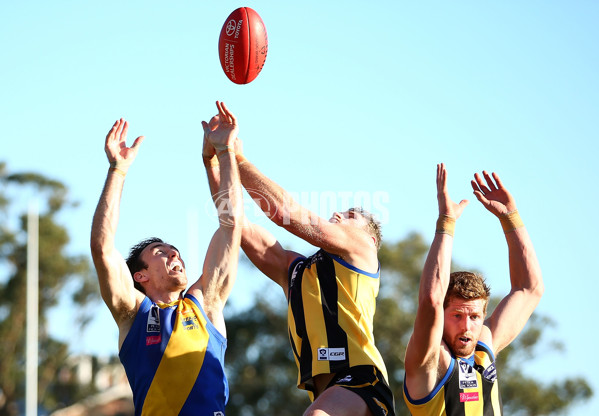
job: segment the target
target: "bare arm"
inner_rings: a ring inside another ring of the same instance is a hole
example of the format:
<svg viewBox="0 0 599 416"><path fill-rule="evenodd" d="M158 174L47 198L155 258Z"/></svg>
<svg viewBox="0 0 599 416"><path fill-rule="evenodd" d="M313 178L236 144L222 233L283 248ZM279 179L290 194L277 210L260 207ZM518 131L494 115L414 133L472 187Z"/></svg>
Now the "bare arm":
<svg viewBox="0 0 599 416"><path fill-rule="evenodd" d="M287 250L285 250L273 235L262 227L252 223L244 215L241 239L241 247L254 265L273 281L280 285L286 296L288 291L288 282L287 273L289 265L300 254ZM214 150L206 140L204 144L203 157L211 193L216 204L217 202L216 198L220 184L220 166L216 158Z"/></svg>
<svg viewBox="0 0 599 416"><path fill-rule="evenodd" d="M200 279L190 287L189 292L200 300L209 319L221 333L226 334L223 311L226 302L233 287L237 272L241 231L243 219L241 185L233 148L233 141L237 134L238 129L236 117L225 107L224 103L217 102L219 122L214 126L202 121L206 140L216 148L218 162L221 168L220 175L220 182L217 193L217 207L219 222L219 227L213 236L208 248L203 266L202 275Z"/></svg>
<svg viewBox="0 0 599 416"><path fill-rule="evenodd" d="M93 218L90 242L92 256L97 273L102 297L112 314L120 330L120 346L138 309L139 304L143 298L143 294L134 288L131 275L122 256L115 248L114 243L116 230L119 218L120 200L127 170L135 158L139 146L144 137L138 137L130 149L125 146L128 123L121 119L116 121L106 138L105 150L111 166L107 176L105 184Z"/></svg>
<svg viewBox="0 0 599 416"><path fill-rule="evenodd" d="M453 241L453 227L456 221L469 201L463 200L457 205L450 199L447 189L447 175L444 165L437 165L437 196L439 208L439 218L434 239L426 259L421 278L419 292L419 303L413 333L408 345L405 358L406 386L411 398L418 399L425 397L433 390L437 382L438 370L442 344L444 321L444 310L443 305L449 282Z"/></svg>
<svg viewBox="0 0 599 416"><path fill-rule="evenodd" d="M255 166L242 156L238 156L242 184L255 202L272 221L283 228L313 245L349 260L355 267L376 269L377 265L376 254L376 243L370 235L365 230L343 224L336 224L332 223L297 203L283 188L260 172Z"/></svg>
<svg viewBox="0 0 599 416"><path fill-rule="evenodd" d="M517 213L515 200L503 185L497 174L493 173L491 177L488 173L483 171L484 180L477 173L472 183L474 193L484 207L499 218L503 225L508 246L511 289L508 295L504 297L492 314L484 323L489 327L494 351L495 355L512 342L521 331L539 302L544 290L540 266L530 238Z"/></svg>

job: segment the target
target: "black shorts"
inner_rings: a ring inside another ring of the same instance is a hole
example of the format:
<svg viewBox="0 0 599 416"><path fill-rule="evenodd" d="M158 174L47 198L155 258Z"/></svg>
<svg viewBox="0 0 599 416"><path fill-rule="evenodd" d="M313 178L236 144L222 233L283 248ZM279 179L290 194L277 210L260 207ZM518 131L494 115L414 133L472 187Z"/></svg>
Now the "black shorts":
<svg viewBox="0 0 599 416"><path fill-rule="evenodd" d="M395 416L394 401L393 395L382 373L375 366L362 365L352 367L344 371L338 372L330 382L327 387L338 386L349 390L357 394L363 399L374 416Z"/></svg>

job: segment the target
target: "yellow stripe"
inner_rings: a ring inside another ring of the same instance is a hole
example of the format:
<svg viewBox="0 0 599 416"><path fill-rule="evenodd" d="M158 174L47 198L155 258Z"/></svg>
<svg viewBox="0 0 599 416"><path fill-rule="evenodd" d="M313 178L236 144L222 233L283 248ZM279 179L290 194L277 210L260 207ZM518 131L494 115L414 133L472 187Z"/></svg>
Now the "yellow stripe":
<svg viewBox="0 0 599 416"><path fill-rule="evenodd" d="M466 416L467 415L482 415L484 408L484 401L482 387L482 381L479 373L476 371L477 377L477 382L479 387L475 388L467 389L463 389L464 393L474 393L474 392L478 393L478 401L467 401L463 403Z"/></svg>
<svg viewBox="0 0 599 416"><path fill-rule="evenodd" d="M387 370L381 355L375 345L372 325L375 309L376 297L378 293L379 280L353 271L334 261L338 286L338 297L339 323L348 336L348 356L350 360L350 367L361 365L374 365L382 372L384 379L388 380Z"/></svg>
<svg viewBox="0 0 599 416"><path fill-rule="evenodd" d="M208 342L208 336L205 330L206 322L201 312L190 299L179 300L179 305L173 331L151 385L147 393L142 411L142 416L151 415L178 415L193 387L202 366ZM191 319L185 327L184 318ZM196 324L191 330L189 323Z"/></svg>
<svg viewBox="0 0 599 416"><path fill-rule="evenodd" d="M501 414L501 410L500 412L501 407L499 399L499 390L498 383L496 380L492 387L491 394L491 401L494 413L494 414L498 415Z"/></svg>

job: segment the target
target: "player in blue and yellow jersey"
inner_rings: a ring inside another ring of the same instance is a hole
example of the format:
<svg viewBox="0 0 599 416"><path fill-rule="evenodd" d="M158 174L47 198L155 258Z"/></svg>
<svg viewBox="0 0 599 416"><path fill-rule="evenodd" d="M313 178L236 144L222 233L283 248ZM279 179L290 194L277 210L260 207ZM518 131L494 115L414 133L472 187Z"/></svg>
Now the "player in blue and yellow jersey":
<svg viewBox="0 0 599 416"><path fill-rule="evenodd" d="M105 151L111 166L93 220L91 236L91 250L99 281L102 296L119 328L119 356L124 366L132 389L136 415L223 415L228 397L228 386L224 371L224 353L227 345L223 309L236 277L242 225L243 221L241 187L233 146L238 129L236 120L223 103L217 102L219 125L214 127L203 121L205 139L216 148L215 157L222 167L219 191L222 202L227 200L227 209L218 211L220 223L209 244L200 278L185 292L188 282L184 261L176 248L157 238L147 239L133 247L126 262L114 247L115 236L119 215L120 199L127 171L136 157L143 136L138 137L130 148L126 144L128 123L122 119L116 121L106 138ZM170 198L173 194L168 190L162 193Z"/></svg>
<svg viewBox="0 0 599 416"><path fill-rule="evenodd" d="M502 415L502 409L495 360L498 353L512 342L521 331L539 302L544 290L540 268L532 243L518 213L514 199L504 186L496 174L476 174L472 184L476 196L486 209L499 218L508 246L511 289L488 318L486 312L490 291L483 278L471 272L450 272L454 227L468 201L453 202L447 192L447 174L444 164L437 167L437 194L439 213L435 235L423 269L420 285L418 308L413 332L406 351L405 366L404 399L413 416L455 416Z"/></svg>
<svg viewBox="0 0 599 416"><path fill-rule="evenodd" d="M288 332L298 371L298 387L309 391L313 402L304 415L320 415L391 416L395 414L392 393L388 386L386 367L375 345L373 333L373 320L380 279L379 264L377 254L381 239L380 224L367 212L360 209L350 209L342 213L335 213L328 221L307 210L292 199L286 191L265 176L241 154L241 142L237 141L237 157L242 183L250 195L272 221L311 244L321 249L309 258L283 248L270 232L246 219L242 233L242 248L251 261L264 273L281 286L288 300ZM206 165L213 194L219 183L219 163ZM208 145L204 152L209 158L213 151Z"/></svg>

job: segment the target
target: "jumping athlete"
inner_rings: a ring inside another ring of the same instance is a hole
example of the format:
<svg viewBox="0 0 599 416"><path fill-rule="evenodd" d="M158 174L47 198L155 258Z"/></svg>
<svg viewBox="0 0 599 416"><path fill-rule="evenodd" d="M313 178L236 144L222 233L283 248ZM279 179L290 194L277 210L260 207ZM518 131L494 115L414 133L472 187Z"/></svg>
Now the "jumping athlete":
<svg viewBox="0 0 599 416"><path fill-rule="evenodd" d="M498 217L504 231L508 247L511 290L487 319L486 312L490 291L483 278L471 272L450 272L454 227L468 201L464 200L457 204L450 199L447 189L447 174L444 164L437 165L437 195L439 210L436 233L425 263L420 283L419 302L413 333L407 348L405 359L404 399L413 416L467 415L501 415L502 411L495 360L498 353L512 342L521 331L539 302L544 290L540 268L532 243L516 209L515 201L495 173L491 175L483 171L483 178L477 173L471 183L476 197L486 209Z"/></svg>
<svg viewBox="0 0 599 416"><path fill-rule="evenodd" d="M232 143L238 132L237 121L223 103L216 102L221 122L217 128L209 129L204 121L205 137L216 149L216 155L221 167L221 179L219 189L221 200L227 200L230 208L219 213L220 224L209 245L200 278L184 293L188 283L184 261L175 247L157 238L150 238L133 247L126 262L114 247L115 236L119 215L120 199L126 174L136 156L144 136L138 137L130 148L126 144L128 123L122 119L116 121L106 137L105 149L110 165L104 188L94 215L91 236L91 251L98 276L101 294L119 328L119 355L132 389L136 415L223 415L228 396L228 386L224 371L224 355L226 347L226 336L223 309L236 277L241 234L242 214L241 186ZM171 198L172 190L165 190L161 193Z"/></svg>
<svg viewBox="0 0 599 416"><path fill-rule="evenodd" d="M244 218L241 247L254 265L282 288L288 301L288 332L294 356L299 370L297 388L308 390L312 403L303 415L360 415L388 416L395 415L393 397L388 385L385 365L375 345L373 334L373 320L380 275L377 253L381 240L380 224L367 212L359 208L334 213L328 221L301 206L282 188L264 175L244 157L239 139L237 143L237 158L242 184L255 201L273 222L320 249L310 257L284 249L271 233ZM219 164L208 142L204 149L204 160L213 194L219 183ZM215 126L219 120L212 120Z"/></svg>

